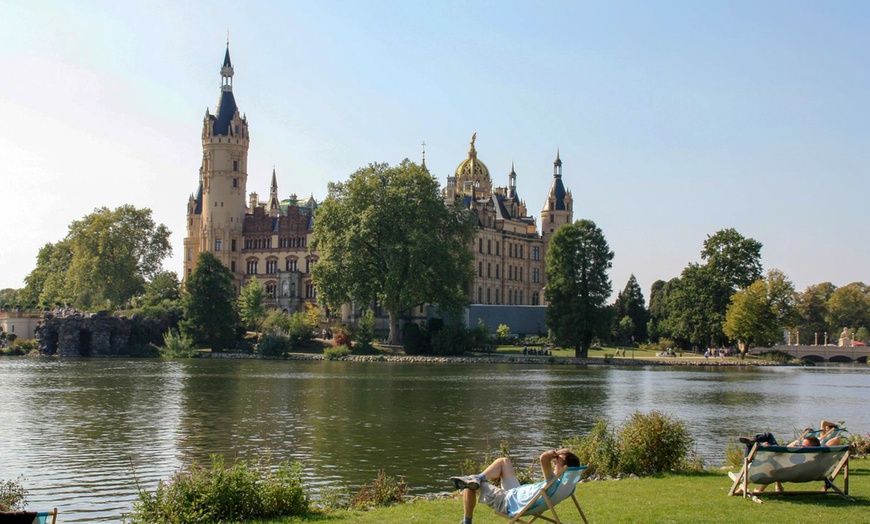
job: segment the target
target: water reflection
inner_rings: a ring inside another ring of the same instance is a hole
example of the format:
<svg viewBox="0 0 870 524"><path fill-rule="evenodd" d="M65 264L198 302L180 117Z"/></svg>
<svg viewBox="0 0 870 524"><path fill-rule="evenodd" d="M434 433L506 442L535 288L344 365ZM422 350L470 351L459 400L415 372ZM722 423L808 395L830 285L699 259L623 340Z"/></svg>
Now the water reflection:
<svg viewBox="0 0 870 524"><path fill-rule="evenodd" d="M415 494L449 489L446 480L466 457L479 459L506 437L516 457L530 461L544 448L555 446L565 437L585 434L599 417L619 423L636 410L659 410L686 420L697 441L697 450L712 466L721 463L726 443L737 435L766 429L785 436L823 418L847 421L849 429L867 432L870 422L864 410L868 397L867 367L767 368L738 369L668 368L629 369L596 367L489 365L425 365L382 363L243 361L72 360L0 358L0 479L25 475L32 508L60 507L64 522L117 522L132 505L138 484L148 490L191 461L207 463L212 453L249 461L268 453L275 460L302 460L310 486L333 482L353 490L375 478L378 468L406 479Z"/></svg>

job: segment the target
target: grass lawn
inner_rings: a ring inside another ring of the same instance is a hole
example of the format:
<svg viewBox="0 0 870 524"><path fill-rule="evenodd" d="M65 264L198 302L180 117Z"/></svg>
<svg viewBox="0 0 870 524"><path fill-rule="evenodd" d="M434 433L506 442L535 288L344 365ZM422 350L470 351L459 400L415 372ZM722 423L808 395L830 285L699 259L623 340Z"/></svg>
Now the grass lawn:
<svg viewBox="0 0 870 524"><path fill-rule="evenodd" d="M857 523L870 521L870 459L852 459L850 474L850 495L857 500L849 503L835 494L812 496L764 497L762 505L740 496L727 497L731 482L724 471L708 471L699 473L583 483L578 487L576 495L590 523L752 523L816 523L821 521ZM462 519L461 499L456 498L447 500L421 501L367 511L337 511L328 514L253 522L260 524L299 524L313 522L359 524L456 523ZM556 507L560 517L566 524L582 522L569 499ZM474 517L475 524L493 524L507 521L483 506L479 506ZM785 489L816 489L821 483L785 485ZM835 483L842 488L842 473Z"/></svg>

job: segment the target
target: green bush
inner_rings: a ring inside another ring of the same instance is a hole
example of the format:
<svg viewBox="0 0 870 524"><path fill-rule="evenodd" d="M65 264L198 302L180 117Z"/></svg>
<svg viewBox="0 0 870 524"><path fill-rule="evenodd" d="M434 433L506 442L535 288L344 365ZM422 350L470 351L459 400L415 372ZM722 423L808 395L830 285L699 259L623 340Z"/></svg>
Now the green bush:
<svg viewBox="0 0 870 524"><path fill-rule="evenodd" d="M387 476L383 470L379 470L377 477L370 486L364 485L356 496L351 500L350 507L357 509L362 509L374 507L395 505L402 502L408 491L408 487L403 478L397 479L391 476Z"/></svg>
<svg viewBox="0 0 870 524"><path fill-rule="evenodd" d="M428 344L428 340L420 326L417 323L409 322L403 325L403 348L406 354L410 355L414 355L427 353L429 349Z"/></svg>
<svg viewBox="0 0 870 524"><path fill-rule="evenodd" d="M262 324L263 331L267 333L272 332L281 332L286 333L290 332L291 326L291 316L279 309L270 309L265 319Z"/></svg>
<svg viewBox="0 0 870 524"><path fill-rule="evenodd" d="M257 346L257 352L263 356L281 356L291 351L292 347L291 339L287 336L276 332L271 332L262 337L262 338Z"/></svg>
<svg viewBox="0 0 870 524"><path fill-rule="evenodd" d="M436 355L456 355L461 354L471 349L471 338L468 332L463 325L455 324L446 326L433 334L431 342L431 352Z"/></svg>
<svg viewBox="0 0 870 524"><path fill-rule="evenodd" d="M196 356L196 352L193 348L193 342L190 337L181 333L177 330L171 329L164 334L164 346L160 350L160 356L167 358L191 358Z"/></svg>
<svg viewBox="0 0 870 524"><path fill-rule="evenodd" d="M588 465L587 475L594 474L613 476L620 472L620 451L617 436L609 428L606 420L597 420L589 434L584 438L574 437L563 442L563 447L568 448L579 457L581 464Z"/></svg>
<svg viewBox="0 0 870 524"><path fill-rule="evenodd" d="M213 456L211 469L206 469L193 464L187 469L177 473L167 482L160 481L155 492L151 493L141 490L133 506L133 511L123 522L130 524L174 524L230 522L251 519L305 514L309 512L309 498L301 483L301 464L284 462L275 467L260 463L252 464L242 461L227 469L223 457Z"/></svg>
<svg viewBox="0 0 870 524"><path fill-rule="evenodd" d="M23 477L19 477L16 479L8 480L4 479L0 479L0 505L4 506L11 511L23 510L26 505L28 492L22 485Z"/></svg>
<svg viewBox="0 0 870 524"><path fill-rule="evenodd" d="M355 353L368 353L372 352L374 348L372 344L375 337L374 328L375 330L375 316L373 310L366 310L362 315L356 327L353 337L354 343L353 348Z"/></svg>
<svg viewBox="0 0 870 524"><path fill-rule="evenodd" d="M331 347L326 347L323 352L325 360L336 360L342 357L351 355L351 349L344 345L339 346Z"/></svg>
<svg viewBox="0 0 870 524"><path fill-rule="evenodd" d="M764 361L785 363L794 360L794 357L787 353L782 351L776 350L772 350L770 351L766 351L760 354L759 358Z"/></svg>
<svg viewBox="0 0 870 524"><path fill-rule="evenodd" d="M646 475L663 472L686 470L687 462L694 440L684 422L658 411L653 411L647 414L636 411L618 433L618 439L620 450L620 472Z"/></svg>

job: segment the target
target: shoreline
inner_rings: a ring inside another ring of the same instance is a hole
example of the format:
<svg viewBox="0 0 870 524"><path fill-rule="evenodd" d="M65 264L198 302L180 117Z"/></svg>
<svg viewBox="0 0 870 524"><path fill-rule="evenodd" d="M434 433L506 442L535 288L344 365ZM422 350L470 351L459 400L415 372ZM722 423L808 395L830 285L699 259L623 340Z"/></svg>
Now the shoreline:
<svg viewBox="0 0 870 524"><path fill-rule="evenodd" d="M689 357L675 357L671 360L661 360L657 359L645 360L627 357L595 358L580 359L571 357L487 356L435 356L417 355L411 356L389 355L350 355L331 359L333 361L447 364L502 364L547 365L598 366L634 367L651 366L714 367L758 367L781 366L804 367L798 364L763 361L697 359ZM251 353L222 353L204 353L199 358L228 359L291 360L304 361L328 361L322 354L294 353L280 357L266 357Z"/></svg>

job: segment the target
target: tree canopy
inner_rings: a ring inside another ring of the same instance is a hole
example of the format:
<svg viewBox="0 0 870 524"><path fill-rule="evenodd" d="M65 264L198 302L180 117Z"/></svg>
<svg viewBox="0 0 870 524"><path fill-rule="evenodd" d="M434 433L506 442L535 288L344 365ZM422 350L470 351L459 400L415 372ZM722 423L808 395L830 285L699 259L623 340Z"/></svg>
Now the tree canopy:
<svg viewBox="0 0 870 524"><path fill-rule="evenodd" d="M549 245L546 260L547 285L545 291L547 301L546 318L548 327L552 332L558 345L575 348L575 354L579 359L588 356L588 350L595 337L606 335L610 324L610 317L606 303L612 291L608 271L612 266L613 253L610 249L602 231L592 220L579 220L573 224L566 225L556 231Z"/></svg>
<svg viewBox="0 0 870 524"><path fill-rule="evenodd" d="M647 322L648 314L643 293L634 274L631 275L624 289L617 296L614 306L616 310L614 320L617 324L614 331L620 335L619 343L639 343L647 341ZM625 321L627 317L630 321L631 329L628 329L629 323Z"/></svg>
<svg viewBox="0 0 870 524"><path fill-rule="evenodd" d="M240 318L248 328L258 332L266 317L267 313L264 302L265 298L265 288L255 275L241 290L240 294L237 300Z"/></svg>
<svg viewBox="0 0 870 524"><path fill-rule="evenodd" d="M739 291L732 296L723 327L724 333L732 339L740 342L743 352L755 346L769 346L782 342L784 329L795 324L795 295L794 286L781 271L772 268L764 278L756 280L746 288Z"/></svg>
<svg viewBox="0 0 870 524"><path fill-rule="evenodd" d="M206 347L216 350L224 349L236 336L237 317L234 305L233 275L211 252L199 253L195 269L185 282L185 293L182 298L185 319L181 324L182 333L190 337L198 347Z"/></svg>
<svg viewBox="0 0 870 524"><path fill-rule="evenodd" d="M162 269L162 260L172 253L167 226L155 224L149 208L138 209L130 205L125 205L113 210L103 207L70 224L67 236L55 244L47 244L39 251L36 268L25 278L26 285L24 294L29 300L46 305L68 303L84 309L100 307L116 307L127 303L132 297L143 293L147 282L157 276Z"/></svg>
<svg viewBox="0 0 870 524"><path fill-rule="evenodd" d="M457 310L466 303L466 294L473 277L471 243L475 230L471 215L461 204L447 206L443 200L438 182L422 167L406 159L394 168L385 163L374 163L358 170L345 182L328 184L328 198L316 210L312 246L320 256L312 272L319 300L332 308L353 302L379 305L388 312L390 320L389 342L396 343L400 340L399 316L412 307L426 303L437 305L446 310Z"/></svg>

